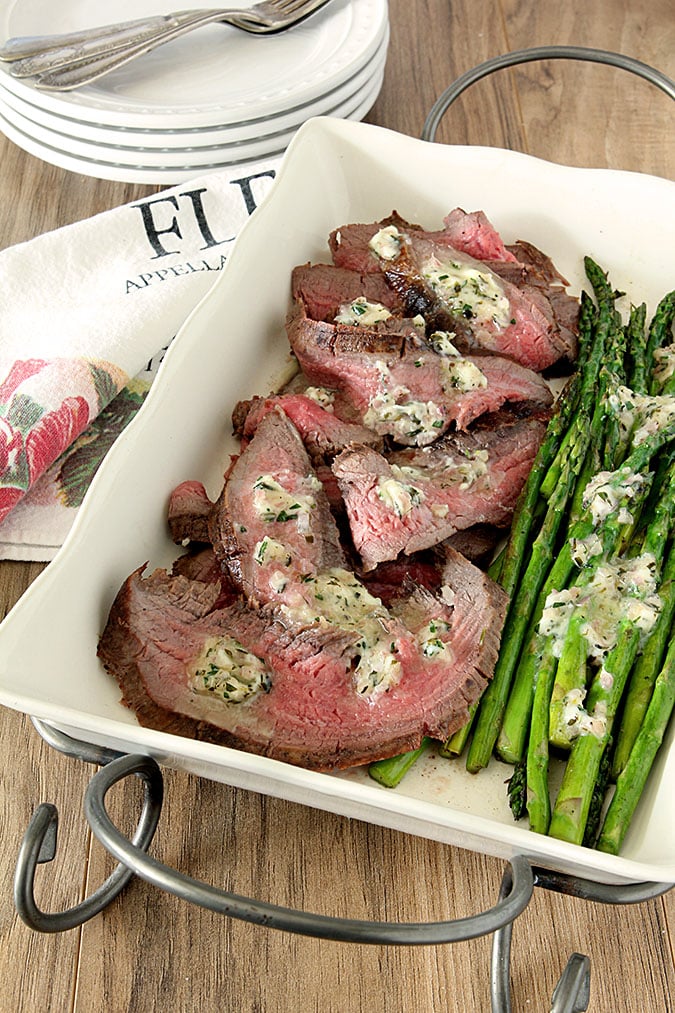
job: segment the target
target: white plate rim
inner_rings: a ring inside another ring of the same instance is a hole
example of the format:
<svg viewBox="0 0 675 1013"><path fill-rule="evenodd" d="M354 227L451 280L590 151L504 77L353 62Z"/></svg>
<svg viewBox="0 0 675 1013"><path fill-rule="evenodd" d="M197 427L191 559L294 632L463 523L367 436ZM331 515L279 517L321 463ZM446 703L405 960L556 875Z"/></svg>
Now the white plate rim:
<svg viewBox="0 0 675 1013"><path fill-rule="evenodd" d="M29 135L13 122L7 119L0 102L0 128L12 142L34 156L68 171L120 182L170 185L185 182L199 175L282 155L297 131L292 130L279 135L273 135L258 142L244 142L229 147L215 148L210 153L211 157L200 161L200 149L196 151L196 161L185 164L173 164L170 152L165 160L159 159L151 151L147 162L137 163L132 159L125 161L109 161L98 156L103 150L96 146L91 156L76 153L75 146L69 151L50 143L59 139L40 130L43 139L38 138L36 130ZM343 107L342 118L349 120L361 120L370 110L377 99L383 83L383 70L362 91Z"/></svg>
<svg viewBox="0 0 675 1013"><path fill-rule="evenodd" d="M275 115L216 127L193 127L169 130L102 125L54 114L4 87L3 79L0 74L0 102L4 108L5 118L13 121L18 128L30 134L27 121L45 130L93 145L134 149L161 149L182 150L240 143L296 129L305 120L313 117L339 115L335 110L371 82L385 65L389 40L388 28L372 59L345 82L314 100L282 111Z"/></svg>

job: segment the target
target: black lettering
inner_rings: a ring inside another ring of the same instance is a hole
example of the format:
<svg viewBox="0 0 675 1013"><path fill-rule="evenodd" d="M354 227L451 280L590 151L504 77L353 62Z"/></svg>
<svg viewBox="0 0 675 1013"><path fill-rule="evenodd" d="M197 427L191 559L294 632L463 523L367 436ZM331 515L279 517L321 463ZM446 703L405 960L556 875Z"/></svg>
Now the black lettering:
<svg viewBox="0 0 675 1013"><path fill-rule="evenodd" d="M180 193L181 197L185 196L191 200L196 220L202 236L205 241L206 245L200 249L205 250L223 243L231 241L231 239L218 241L214 237L209 227L206 217L201 196L202 193L206 192L206 187L197 190Z"/></svg>
<svg viewBox="0 0 675 1013"><path fill-rule="evenodd" d="M172 218L171 225L167 228L158 228L154 222L152 205L168 202L177 210L178 202L176 196L170 196L152 200L136 205L141 212L146 234L154 253L153 259L179 252L178 250L168 250L163 247L159 239L160 235L175 234L180 240L182 237L176 217Z"/></svg>
<svg viewBox="0 0 675 1013"><path fill-rule="evenodd" d="M275 170L268 170L263 172L239 179L231 181L232 185L239 185L243 196L248 214L251 215L257 206L253 193L251 185L252 181L259 178L268 177L274 180L275 174Z"/></svg>

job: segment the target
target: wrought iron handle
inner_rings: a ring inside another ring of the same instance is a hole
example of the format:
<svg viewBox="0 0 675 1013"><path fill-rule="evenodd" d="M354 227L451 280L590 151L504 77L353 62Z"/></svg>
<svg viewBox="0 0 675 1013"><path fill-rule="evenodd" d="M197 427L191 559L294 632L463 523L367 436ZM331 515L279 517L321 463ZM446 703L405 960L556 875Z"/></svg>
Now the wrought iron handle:
<svg viewBox="0 0 675 1013"><path fill-rule="evenodd" d="M282 907L266 902L239 896L194 879L159 862L124 836L112 823L105 807L106 794L115 783L133 773L144 774L159 768L151 757L131 754L116 760L100 770L89 784L84 802L85 814L93 832L106 849L143 879L178 897L216 912L271 928L338 941L379 944L422 945L456 942L491 933L514 920L528 904L533 891L533 875L528 860L516 855L511 862L511 884L504 897L491 909L470 917L432 923L393 923L330 917Z"/></svg>
<svg viewBox="0 0 675 1013"><path fill-rule="evenodd" d="M459 77L441 94L432 107L425 121L421 136L422 140L433 141L438 127L442 118L449 107L470 85L501 69L529 62L556 59L569 59L610 65L631 72L655 85L675 100L675 82L664 74L651 66L629 56L595 48L559 45L552 45L523 49L494 57L472 68Z"/></svg>
<svg viewBox="0 0 675 1013"><path fill-rule="evenodd" d="M77 926L98 913L116 897L134 874L178 897L220 913L273 928L340 941L376 944L423 945L458 942L493 932L491 976L491 1013L511 1013L510 990L510 948L513 922L529 903L534 885L604 903L635 903L658 896L671 888L672 884L642 883L621 887L599 884L532 867L524 856L514 856L504 873L496 906L471 917L436 923L388 923L333 918L280 907L231 894L195 880L151 858L146 852L159 819L163 794L161 770L154 760L146 756L130 756L74 739L55 728L33 718L34 725L48 743L63 753L96 764L105 764L89 784L85 799L85 814L95 836L122 864L96 893L82 903L62 913L47 914L38 910L33 897L33 881L37 864L55 857L56 808L46 803L39 807L26 833L15 877L15 902L22 919L36 931L54 932ZM105 807L106 795L113 785L131 774L141 777L145 788L144 812L132 842L113 825ZM554 992L551 1013L582 1013L588 1006L590 991L590 960L575 952L570 958Z"/></svg>
<svg viewBox="0 0 675 1013"><path fill-rule="evenodd" d="M133 870L123 864L119 865L103 884L88 898L65 911L50 913L42 911L35 901L34 882L37 865L52 861L56 854L58 815L56 807L49 803L42 803L35 811L23 838L15 871L14 886L14 900L17 911L24 922L36 931L47 933L56 933L79 926L99 913L117 897L134 875ZM138 771L144 783L144 800L141 816L133 841L135 847L146 850L152 840L160 817L163 795L163 784L160 769L155 765L155 769L148 767Z"/></svg>

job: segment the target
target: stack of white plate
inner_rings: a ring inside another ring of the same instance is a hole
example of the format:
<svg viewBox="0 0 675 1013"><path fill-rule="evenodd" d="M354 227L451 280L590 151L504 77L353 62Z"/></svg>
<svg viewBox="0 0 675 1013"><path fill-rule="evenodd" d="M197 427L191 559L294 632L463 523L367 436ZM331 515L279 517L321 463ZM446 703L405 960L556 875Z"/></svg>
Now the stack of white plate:
<svg viewBox="0 0 675 1013"><path fill-rule="evenodd" d="M300 125L312 116L330 116L360 121L371 108L381 89L389 37L387 0L333 0L327 6L287 32L270 36L254 36L224 24L209 25L179 38L78 90L57 93L38 90L29 80L11 77L8 64L0 65L0 130L26 151L60 167L102 179L171 185L212 170L281 154ZM173 5L157 1L139 6L136 0L123 0L111 6L100 0L59 0L59 4L45 5L25 0L0 0L0 35L2 39L69 32L109 22L171 12ZM252 0L246 0L236 6L252 6Z"/></svg>

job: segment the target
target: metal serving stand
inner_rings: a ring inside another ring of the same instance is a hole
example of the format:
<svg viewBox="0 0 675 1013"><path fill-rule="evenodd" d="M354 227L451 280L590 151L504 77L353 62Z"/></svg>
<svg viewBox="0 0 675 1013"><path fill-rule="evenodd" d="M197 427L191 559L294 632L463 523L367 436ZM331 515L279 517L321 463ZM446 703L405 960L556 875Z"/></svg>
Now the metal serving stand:
<svg viewBox="0 0 675 1013"><path fill-rule="evenodd" d="M43 912L35 902L34 883L37 865L53 861L57 851L58 809L49 802L38 805L23 838L15 872L14 895L16 910L24 922L36 932L56 933L77 927L107 908L135 875L179 898L215 912L269 928L336 941L363 944L422 946L454 943L493 934L490 976L492 1013L511 1013L510 980L510 954L513 923L528 905L536 887L603 904L619 905L640 903L666 894L675 884L646 882L624 885L608 885L533 866L525 856L514 855L505 868L496 904L486 911L454 920L425 923L394 923L338 918L295 910L237 895L194 879L162 863L147 854L162 812L163 780L160 767L150 755L129 755L75 739L48 723L32 717L35 728L47 744L66 755L101 767L89 783L84 800L84 814L93 834L119 864L103 885L82 902L62 912ZM436 101L423 127L422 140L433 141L440 121L452 102L471 84L500 69L535 60L569 59L608 64L635 73L675 98L675 82L645 64L626 56L595 49L565 46L545 46L513 52L488 60L459 77ZM590 1001L590 959L573 952L555 988L550 1013L584 1013ZM113 824L106 808L106 795L114 785L132 775L142 780L144 795L140 819L131 841Z"/></svg>

